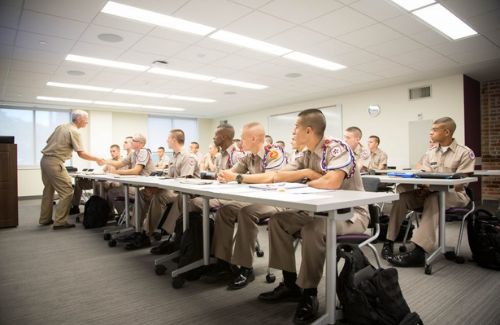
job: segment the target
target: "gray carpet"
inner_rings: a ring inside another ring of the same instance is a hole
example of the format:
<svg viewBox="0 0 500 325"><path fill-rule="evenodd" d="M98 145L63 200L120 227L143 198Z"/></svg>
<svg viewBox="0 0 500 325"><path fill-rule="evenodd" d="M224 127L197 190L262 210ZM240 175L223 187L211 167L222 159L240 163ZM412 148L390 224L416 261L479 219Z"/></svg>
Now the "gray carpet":
<svg viewBox="0 0 500 325"><path fill-rule="evenodd" d="M75 229L54 231L51 227L38 226L40 200L20 201L20 227L0 230L0 324L175 324L291 324L296 304L290 303L273 305L261 303L256 299L259 293L271 290L277 285L265 283L267 256L255 259L256 280L246 288L238 291L227 291L225 284L203 284L198 281L188 282L180 289L172 289L170 272L176 268L173 262L166 264L168 270L166 276L156 276L154 272L154 256L149 254L149 249L130 252L123 250L123 243L111 249L102 238L102 230L84 230L80 223ZM500 325L500 272L481 268L469 261L462 265L445 260L443 256L435 263L432 276L425 275L422 268L399 269L401 287L411 309L421 315L426 325L461 324ZM459 226L459 222L447 223L447 243L456 243ZM267 255L267 230L262 226L258 237ZM324 283L319 288L320 312L324 312ZM471 258L466 238L461 249L466 260ZM373 255L367 250L366 255L374 263ZM70 222L74 222L76 216L70 216ZM281 272L275 272L279 281ZM376 244L379 251L382 244Z"/></svg>

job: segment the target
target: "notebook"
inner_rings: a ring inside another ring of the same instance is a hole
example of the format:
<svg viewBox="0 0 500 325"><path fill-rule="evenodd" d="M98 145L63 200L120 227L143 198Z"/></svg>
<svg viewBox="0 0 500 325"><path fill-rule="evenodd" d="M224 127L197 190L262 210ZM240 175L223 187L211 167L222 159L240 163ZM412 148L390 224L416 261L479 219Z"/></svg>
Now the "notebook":
<svg viewBox="0 0 500 325"><path fill-rule="evenodd" d="M415 174L415 177L420 178L425 178L444 179L454 179L463 178L463 174L461 173L455 173L435 172L420 172Z"/></svg>

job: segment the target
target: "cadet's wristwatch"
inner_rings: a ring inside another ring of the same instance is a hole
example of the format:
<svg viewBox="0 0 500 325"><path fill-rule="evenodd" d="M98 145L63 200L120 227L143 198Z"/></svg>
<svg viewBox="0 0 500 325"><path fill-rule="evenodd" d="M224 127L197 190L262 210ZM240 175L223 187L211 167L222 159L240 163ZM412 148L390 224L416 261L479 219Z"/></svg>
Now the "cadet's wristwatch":
<svg viewBox="0 0 500 325"><path fill-rule="evenodd" d="M240 174L239 173L236 177L236 180L238 184L241 184L243 180L243 176Z"/></svg>

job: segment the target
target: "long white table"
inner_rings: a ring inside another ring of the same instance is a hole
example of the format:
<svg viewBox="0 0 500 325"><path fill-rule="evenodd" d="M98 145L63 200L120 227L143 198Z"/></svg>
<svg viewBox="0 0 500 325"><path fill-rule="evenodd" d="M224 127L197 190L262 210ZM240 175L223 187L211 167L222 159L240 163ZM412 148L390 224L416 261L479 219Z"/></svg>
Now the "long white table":
<svg viewBox="0 0 500 325"><path fill-rule="evenodd" d="M386 175L381 176L379 175L365 175L361 177L371 177L380 179L380 182L387 182L401 184L424 185L429 185L429 190L439 192L439 212L440 216L439 221L439 244L437 249L427 258L425 268L425 274L432 274L432 268L431 264L441 253L444 254L449 251L454 252L454 247L446 246L445 243L445 212L446 210L445 205L446 193L455 191L455 185L460 184L475 182L479 179L476 177L469 177L458 179L435 179L391 177Z"/></svg>
<svg viewBox="0 0 500 325"><path fill-rule="evenodd" d="M353 216L353 207L383 202L390 202L398 199L399 195L391 193L381 193L350 191L337 191L321 192L313 194L294 194L289 191L282 192L257 190L249 188L247 184L218 184L202 185L184 184L177 180L152 177L140 177L118 178L107 176L98 176L89 175L88 178L95 179L105 179L135 186L153 186L172 190L180 192L184 195L200 195L203 199L203 232L204 236L203 259L172 273L173 278L180 273L198 266L210 264L209 227L209 209L208 200L212 198L240 201L276 206L307 211L312 215L321 212L328 212L326 235L327 246L326 259L326 313L317 319L313 324L335 324L336 320L336 234L336 221L347 220ZM187 200L184 200L184 214L187 209ZM184 218L185 222L189 218Z"/></svg>

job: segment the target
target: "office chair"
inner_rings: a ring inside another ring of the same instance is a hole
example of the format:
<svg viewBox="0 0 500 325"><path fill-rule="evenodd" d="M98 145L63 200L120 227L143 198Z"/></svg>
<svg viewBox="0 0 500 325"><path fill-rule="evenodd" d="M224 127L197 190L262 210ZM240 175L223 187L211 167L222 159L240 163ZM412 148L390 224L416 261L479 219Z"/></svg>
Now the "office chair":
<svg viewBox="0 0 500 325"><path fill-rule="evenodd" d="M371 233L337 235L337 243L347 243L356 244L360 247L368 246L374 254L379 269L382 267L379 255L376 247L372 244L378 237L380 233L380 223L379 219L381 214L381 209L377 204L368 205L370 217L370 222L367 228L371 229ZM363 185L366 192L377 192L380 182L381 181L377 178L362 177ZM293 234L293 236L296 240L294 244L295 251L302 239L300 230ZM271 269L268 267L268 273L265 280L269 283L275 282L276 277L271 273ZM317 214L325 216L328 214L323 212Z"/></svg>
<svg viewBox="0 0 500 325"><path fill-rule="evenodd" d="M465 207L461 208L457 208L453 207L446 210L445 215L446 220L461 220L461 225L456 248L456 253L450 251L445 253L446 259L450 260L454 260L458 264L463 264L465 261L464 257L460 256L460 248L463 236L464 228L465 223L468 216L475 210L475 206L474 197L472 190L468 187L465 188L467 196L470 198L470 202ZM409 213L409 220L402 246L399 247L400 252L406 252L406 244L409 228L412 223L412 219L415 218L418 226L418 213L421 214L424 209L420 208Z"/></svg>

